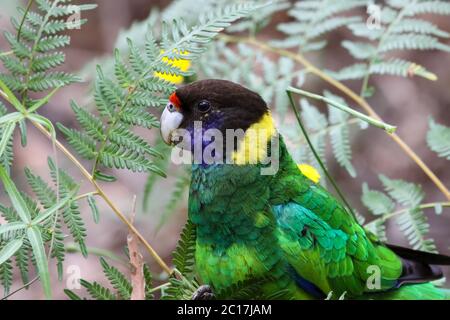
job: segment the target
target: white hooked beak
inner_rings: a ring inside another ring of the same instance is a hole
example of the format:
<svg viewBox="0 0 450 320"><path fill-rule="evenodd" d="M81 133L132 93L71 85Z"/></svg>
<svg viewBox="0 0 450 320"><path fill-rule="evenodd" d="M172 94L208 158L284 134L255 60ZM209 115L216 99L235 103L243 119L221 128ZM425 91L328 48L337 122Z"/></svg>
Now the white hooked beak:
<svg viewBox="0 0 450 320"><path fill-rule="evenodd" d="M160 121L160 129L163 139L166 143L170 145L174 143L173 138L173 132L178 129L183 119L182 113L178 112L176 108L172 102L169 102L166 106L161 116Z"/></svg>

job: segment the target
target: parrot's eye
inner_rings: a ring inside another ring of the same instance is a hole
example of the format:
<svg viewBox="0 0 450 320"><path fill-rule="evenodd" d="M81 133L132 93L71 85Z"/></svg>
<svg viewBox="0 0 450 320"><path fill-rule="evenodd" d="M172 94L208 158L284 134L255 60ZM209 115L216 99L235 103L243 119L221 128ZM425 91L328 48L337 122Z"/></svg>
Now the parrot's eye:
<svg viewBox="0 0 450 320"><path fill-rule="evenodd" d="M205 100L203 100L198 103L198 110L203 113L207 112L211 109L211 105L209 101Z"/></svg>
<svg viewBox="0 0 450 320"><path fill-rule="evenodd" d="M176 109L174 105L174 104L169 102L167 106L167 108L169 112L173 112L177 110Z"/></svg>

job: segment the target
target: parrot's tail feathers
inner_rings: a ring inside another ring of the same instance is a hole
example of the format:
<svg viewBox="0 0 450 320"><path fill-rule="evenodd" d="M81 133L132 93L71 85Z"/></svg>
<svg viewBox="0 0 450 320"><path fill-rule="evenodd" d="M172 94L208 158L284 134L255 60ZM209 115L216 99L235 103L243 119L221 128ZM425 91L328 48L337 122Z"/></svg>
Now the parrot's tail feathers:
<svg viewBox="0 0 450 320"><path fill-rule="evenodd" d="M397 281L396 286L398 288L406 284L415 284L428 282L440 279L443 277L443 273L441 269L438 265L450 265L450 257L443 255L420 251L388 244L386 246L394 252L398 256L401 258L403 267L402 273L400 277Z"/></svg>
<svg viewBox="0 0 450 320"><path fill-rule="evenodd" d="M419 251L399 246L388 244L385 245L402 258L426 264L437 265L450 265L450 256L439 254L427 252Z"/></svg>
<svg viewBox="0 0 450 320"><path fill-rule="evenodd" d="M396 288L400 287L406 284L423 283L432 281L437 280L443 278L443 272L439 266L432 265L407 259L401 258L403 267L402 273L400 277L397 281Z"/></svg>

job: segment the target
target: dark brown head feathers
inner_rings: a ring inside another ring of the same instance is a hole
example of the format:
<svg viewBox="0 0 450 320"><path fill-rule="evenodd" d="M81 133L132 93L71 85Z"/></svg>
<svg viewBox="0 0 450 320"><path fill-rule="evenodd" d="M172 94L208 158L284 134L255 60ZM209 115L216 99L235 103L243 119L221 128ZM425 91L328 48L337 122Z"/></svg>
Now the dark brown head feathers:
<svg viewBox="0 0 450 320"><path fill-rule="evenodd" d="M217 129L241 129L245 130L251 125L259 120L268 110L267 105L260 95L240 85L226 80L208 79L194 82L177 89L175 93L180 102L182 111L184 116L183 127L187 127L195 121L204 121L208 122L212 125L213 120ZM206 101L211 105L210 110L204 112Z"/></svg>

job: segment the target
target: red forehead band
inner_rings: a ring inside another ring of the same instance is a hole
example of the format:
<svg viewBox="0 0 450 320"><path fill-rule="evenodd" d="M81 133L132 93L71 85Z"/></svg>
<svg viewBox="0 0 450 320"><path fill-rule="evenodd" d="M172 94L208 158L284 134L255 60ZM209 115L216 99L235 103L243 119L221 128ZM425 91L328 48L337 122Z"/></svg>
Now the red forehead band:
<svg viewBox="0 0 450 320"><path fill-rule="evenodd" d="M180 109L181 107L181 103L178 97L175 92L170 95L169 100L172 104L174 104L176 108Z"/></svg>

